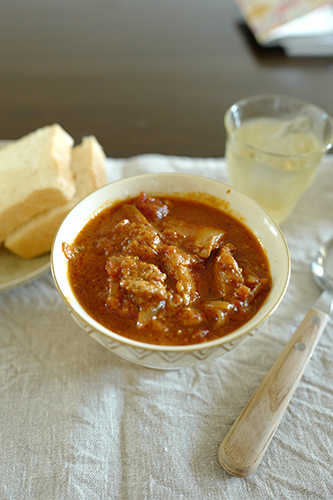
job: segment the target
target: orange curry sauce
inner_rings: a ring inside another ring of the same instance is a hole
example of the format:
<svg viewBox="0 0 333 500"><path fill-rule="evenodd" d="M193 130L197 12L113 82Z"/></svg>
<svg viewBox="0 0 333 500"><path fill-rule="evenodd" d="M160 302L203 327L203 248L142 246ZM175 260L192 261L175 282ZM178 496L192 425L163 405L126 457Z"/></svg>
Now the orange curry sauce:
<svg viewBox="0 0 333 500"><path fill-rule="evenodd" d="M240 222L225 212L201 202L169 196L154 198L141 193L139 197L122 202L105 209L88 222L71 245L63 243L63 250L68 260L68 274L71 285L77 299L82 306L96 321L122 336L146 343L165 345L185 345L201 343L222 337L240 327L256 314L270 291L272 282L268 260L260 243L253 233Z"/></svg>

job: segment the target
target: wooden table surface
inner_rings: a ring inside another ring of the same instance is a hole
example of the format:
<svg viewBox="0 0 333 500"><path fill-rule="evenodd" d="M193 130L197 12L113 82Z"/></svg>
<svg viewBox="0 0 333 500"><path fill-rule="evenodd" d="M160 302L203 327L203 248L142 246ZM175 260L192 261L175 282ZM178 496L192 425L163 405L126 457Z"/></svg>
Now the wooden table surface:
<svg viewBox="0 0 333 500"><path fill-rule="evenodd" d="M279 50L264 50L256 46L242 24L242 18L232 0L55 0L3 0L0 19L0 139L15 139L44 125L58 122L79 142L84 134L94 134L103 146L108 157L126 157L143 153L155 153L204 157L219 157L224 155L225 134L222 116L231 104L244 96L262 93L278 93L292 95L311 101L333 115L333 58L289 58Z"/></svg>

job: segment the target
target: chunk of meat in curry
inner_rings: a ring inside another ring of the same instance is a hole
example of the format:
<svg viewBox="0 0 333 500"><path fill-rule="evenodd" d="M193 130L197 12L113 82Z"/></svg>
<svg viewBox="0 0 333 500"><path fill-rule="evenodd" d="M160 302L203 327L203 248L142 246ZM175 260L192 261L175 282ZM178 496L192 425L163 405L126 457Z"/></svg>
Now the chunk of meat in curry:
<svg viewBox="0 0 333 500"><path fill-rule="evenodd" d="M226 232L220 229L209 226L202 226L189 224L184 221L175 219L170 219L162 223L162 237L167 240L203 258L208 258L213 250L218 249L219 247L226 237Z"/></svg>
<svg viewBox="0 0 333 500"><path fill-rule="evenodd" d="M134 339L155 344L178 345L203 342L225 335L247 321L261 306L271 287L271 280L268 263L260 244L248 230L232 217L217 209L198 202L166 197L156 198L141 192L139 197L104 211L88 223L89 230L83 230L71 246L63 246L69 262L69 273L79 299L95 319L116 332ZM90 285L95 281L99 283L93 295L84 291L80 284L80 276L85 276ZM86 266L90 273L82 271L82 265Z"/></svg>

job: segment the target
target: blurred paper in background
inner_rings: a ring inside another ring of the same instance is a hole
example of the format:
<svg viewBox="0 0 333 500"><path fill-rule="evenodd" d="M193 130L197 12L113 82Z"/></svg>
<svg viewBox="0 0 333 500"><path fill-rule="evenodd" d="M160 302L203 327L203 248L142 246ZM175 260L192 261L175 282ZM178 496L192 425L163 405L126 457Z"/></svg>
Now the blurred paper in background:
<svg viewBox="0 0 333 500"><path fill-rule="evenodd" d="M241 12L245 21L259 44L266 47L282 47L289 56L333 56L333 5L331 1L315 0L234 0Z"/></svg>

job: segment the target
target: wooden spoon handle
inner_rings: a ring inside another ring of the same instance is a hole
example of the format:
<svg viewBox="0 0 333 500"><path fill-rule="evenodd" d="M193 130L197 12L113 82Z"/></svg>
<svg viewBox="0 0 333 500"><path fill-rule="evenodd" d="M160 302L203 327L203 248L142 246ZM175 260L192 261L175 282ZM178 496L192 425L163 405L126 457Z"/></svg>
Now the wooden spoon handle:
<svg viewBox="0 0 333 500"><path fill-rule="evenodd" d="M311 308L295 332L252 397L243 411L235 422L222 442L219 449L219 460L224 469L232 475L243 477L247 476L254 472L260 463L269 444L291 399L302 376L308 361L328 321L328 316L315 308Z"/></svg>

